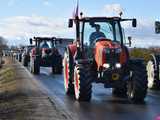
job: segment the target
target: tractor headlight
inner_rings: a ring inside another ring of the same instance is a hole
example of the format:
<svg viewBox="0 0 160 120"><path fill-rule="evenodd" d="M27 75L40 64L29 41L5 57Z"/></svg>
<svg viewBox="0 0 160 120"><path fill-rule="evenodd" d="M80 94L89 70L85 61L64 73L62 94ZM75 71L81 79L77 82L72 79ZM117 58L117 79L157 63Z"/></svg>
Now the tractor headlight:
<svg viewBox="0 0 160 120"><path fill-rule="evenodd" d="M110 64L106 63L104 64L103 65L104 68L109 68L110 66Z"/></svg>
<svg viewBox="0 0 160 120"><path fill-rule="evenodd" d="M115 53L121 53L122 51L122 49L121 48L117 48L116 50L115 48Z"/></svg>
<svg viewBox="0 0 160 120"><path fill-rule="evenodd" d="M121 64L120 63L116 63L115 66L117 68L121 68Z"/></svg>

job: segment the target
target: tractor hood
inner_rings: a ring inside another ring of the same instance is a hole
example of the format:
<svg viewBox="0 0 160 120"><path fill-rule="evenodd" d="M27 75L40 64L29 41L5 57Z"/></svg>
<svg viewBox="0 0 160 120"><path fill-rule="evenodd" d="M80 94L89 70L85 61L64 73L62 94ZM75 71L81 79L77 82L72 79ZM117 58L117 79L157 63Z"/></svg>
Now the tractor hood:
<svg viewBox="0 0 160 120"><path fill-rule="evenodd" d="M120 62L120 55L122 51L120 43L111 41L112 40L102 39L100 40L98 40L95 45L95 60L99 69L100 66L103 66L104 63L110 63L112 62L113 64L113 61L118 62Z"/></svg>
<svg viewBox="0 0 160 120"><path fill-rule="evenodd" d="M111 41L112 40L102 39L96 42L96 50L97 48L101 49L106 48L110 49L114 49L121 48L121 47L120 43Z"/></svg>

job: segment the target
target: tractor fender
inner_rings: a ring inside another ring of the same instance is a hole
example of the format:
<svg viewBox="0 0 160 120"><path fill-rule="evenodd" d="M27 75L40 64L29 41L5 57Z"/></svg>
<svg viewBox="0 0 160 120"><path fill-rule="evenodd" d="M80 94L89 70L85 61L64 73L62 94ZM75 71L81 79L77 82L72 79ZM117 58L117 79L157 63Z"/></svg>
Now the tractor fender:
<svg viewBox="0 0 160 120"><path fill-rule="evenodd" d="M127 63L129 59L129 52L126 46L123 46L122 49L122 51L120 55L120 63L123 64Z"/></svg>
<svg viewBox="0 0 160 120"><path fill-rule="evenodd" d="M68 48L71 53L72 56L74 56L77 50L77 48L76 44L70 44L72 45L68 45Z"/></svg>

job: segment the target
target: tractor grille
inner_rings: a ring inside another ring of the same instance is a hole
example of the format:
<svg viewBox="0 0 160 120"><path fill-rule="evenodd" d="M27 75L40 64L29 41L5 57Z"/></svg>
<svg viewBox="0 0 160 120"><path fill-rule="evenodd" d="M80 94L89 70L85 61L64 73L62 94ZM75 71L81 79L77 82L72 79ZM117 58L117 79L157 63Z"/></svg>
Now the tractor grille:
<svg viewBox="0 0 160 120"><path fill-rule="evenodd" d="M119 63L120 61L120 53L116 53L115 50L116 49L110 49L110 53L106 53L106 62L110 64L112 66L116 65L115 64L115 63Z"/></svg>

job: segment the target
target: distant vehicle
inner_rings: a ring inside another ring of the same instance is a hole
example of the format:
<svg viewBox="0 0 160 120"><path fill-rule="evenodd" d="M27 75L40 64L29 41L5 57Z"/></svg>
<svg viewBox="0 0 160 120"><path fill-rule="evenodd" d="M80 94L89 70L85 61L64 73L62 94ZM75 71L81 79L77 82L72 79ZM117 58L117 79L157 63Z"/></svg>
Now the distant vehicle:
<svg viewBox="0 0 160 120"><path fill-rule="evenodd" d="M23 61L22 60L22 56L23 48L17 48L13 50L11 50L10 54L19 62Z"/></svg>
<svg viewBox="0 0 160 120"><path fill-rule="evenodd" d="M13 53L14 58L17 60L19 59L19 51L18 50L14 50Z"/></svg>
<svg viewBox="0 0 160 120"><path fill-rule="evenodd" d="M123 19L120 17L83 17L81 13L81 17L77 16L73 19L69 19L69 27L73 27L73 24L75 24L76 32L75 30L76 36L75 41L71 44L67 46L64 57L63 61L64 69L64 79L65 91L67 95L71 95L71 94L75 96L76 100L81 101L90 101L92 94L92 82L99 83L103 83L105 88L112 88L112 92L114 96L121 97L125 97L133 103L143 102L146 96L147 92L147 77L146 68L144 64L144 60L139 58L133 59L129 56L129 51L126 45L128 44L124 38L124 32L120 22L131 21L133 27L136 27L137 23L136 19ZM131 45L131 36L128 40Z"/></svg>
<svg viewBox="0 0 160 120"><path fill-rule="evenodd" d="M3 50L3 56L9 56L9 50Z"/></svg>
<svg viewBox="0 0 160 120"><path fill-rule="evenodd" d="M62 57L57 48L56 47L56 46L58 43L61 44L61 39L56 38L54 37L50 38L44 37L35 37L32 39L30 39L31 46L33 41L35 42L35 47L31 50L30 57L30 71L34 74L38 74L40 73L40 69L41 65L43 67L52 67L52 73L55 74L61 74L62 72Z"/></svg>
<svg viewBox="0 0 160 120"><path fill-rule="evenodd" d="M24 66L28 66L28 64L30 61L30 54L31 50L36 46L33 45L27 45L29 46L25 46L22 54L22 63Z"/></svg>

